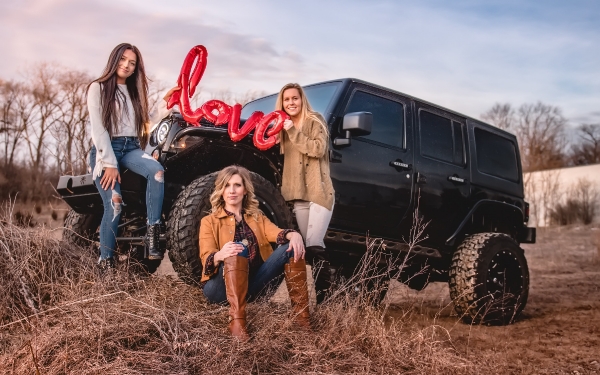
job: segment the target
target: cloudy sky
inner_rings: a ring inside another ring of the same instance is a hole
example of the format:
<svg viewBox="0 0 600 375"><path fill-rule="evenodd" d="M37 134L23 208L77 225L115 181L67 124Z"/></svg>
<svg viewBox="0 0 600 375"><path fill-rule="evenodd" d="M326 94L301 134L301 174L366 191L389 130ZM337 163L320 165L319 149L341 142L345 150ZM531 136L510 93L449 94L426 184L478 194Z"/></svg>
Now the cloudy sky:
<svg viewBox="0 0 600 375"><path fill-rule="evenodd" d="M95 77L100 74L113 47L124 41L137 45L142 51L147 71L156 79L170 83L176 81L183 59L192 46L203 43L209 51L209 63L201 84L204 93L226 90L241 94L250 90L275 92L284 84L291 81L306 84L343 77L355 77L398 90L476 117L498 102L517 105L539 101L560 107L572 125L600 122L600 0L460 0L454 1L434 0L412 1L388 0L314 0L292 1L258 0L2 0L0 4L0 79L22 79L30 65L44 61L55 62L69 68L87 71Z"/></svg>

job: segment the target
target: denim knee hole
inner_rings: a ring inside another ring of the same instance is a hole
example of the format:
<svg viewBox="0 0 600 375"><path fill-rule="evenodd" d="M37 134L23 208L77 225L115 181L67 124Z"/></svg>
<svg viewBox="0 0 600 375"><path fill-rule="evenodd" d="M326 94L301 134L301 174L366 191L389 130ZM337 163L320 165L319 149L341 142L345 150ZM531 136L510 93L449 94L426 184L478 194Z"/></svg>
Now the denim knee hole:
<svg viewBox="0 0 600 375"><path fill-rule="evenodd" d="M111 205L113 209L113 216L114 214L112 221L114 221L120 214L122 210L122 207L124 204L122 200L122 196L118 193L113 190L112 194Z"/></svg>
<svg viewBox="0 0 600 375"><path fill-rule="evenodd" d="M160 183L164 183L164 171L161 170L157 172L156 173L154 177L156 181Z"/></svg>

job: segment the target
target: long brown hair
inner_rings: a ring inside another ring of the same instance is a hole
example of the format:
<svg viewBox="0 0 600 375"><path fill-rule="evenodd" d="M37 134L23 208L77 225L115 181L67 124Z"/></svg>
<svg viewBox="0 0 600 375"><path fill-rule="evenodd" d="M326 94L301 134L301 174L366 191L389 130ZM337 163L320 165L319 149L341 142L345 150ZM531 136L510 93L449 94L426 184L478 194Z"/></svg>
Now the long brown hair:
<svg viewBox="0 0 600 375"><path fill-rule="evenodd" d="M224 208L225 203L223 199L223 193L227 184L233 175L238 175L241 177L246 193L242 203L242 207L245 212L255 217L261 214L258 201L255 197L253 184L251 180L250 172L246 168L236 165L231 165L219 171L216 178L214 190L210 197L210 201L212 208L210 213L216 213L219 209Z"/></svg>
<svg viewBox="0 0 600 375"><path fill-rule="evenodd" d="M146 130L146 126L149 121L148 88L148 82L141 53L137 47L128 43L121 43L114 48L110 55L106 66L101 76L92 82L100 83L101 93L101 103L103 124L111 138L118 130L118 122L122 113L118 113L120 109L127 111L127 107L123 94L118 90L117 79L117 71L119 62L125 51L130 50L136 55L137 61L133 74L126 79L126 85L134 110L134 115L136 131L143 149L148 141L148 135Z"/></svg>

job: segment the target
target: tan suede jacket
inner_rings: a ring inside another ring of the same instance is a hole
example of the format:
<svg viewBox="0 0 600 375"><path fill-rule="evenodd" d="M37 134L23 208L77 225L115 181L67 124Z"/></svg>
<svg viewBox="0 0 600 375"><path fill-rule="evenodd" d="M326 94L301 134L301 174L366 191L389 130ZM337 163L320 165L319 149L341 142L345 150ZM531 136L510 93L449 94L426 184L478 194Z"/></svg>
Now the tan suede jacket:
<svg viewBox="0 0 600 375"><path fill-rule="evenodd" d="M215 213L205 216L201 221L199 238L200 256L201 262L204 270L208 256L213 253L218 252L228 241L233 241L235 232L235 220L233 216L228 216L224 210L220 209ZM244 219L257 238L261 257L264 261L272 254L273 249L270 243L275 243L279 234L282 230L270 221L262 212L258 217L247 214L244 215ZM203 271L201 282L209 280L212 275L205 275ZM215 274L219 268L215 267Z"/></svg>
<svg viewBox="0 0 600 375"><path fill-rule="evenodd" d="M295 126L286 131L281 131L284 154L284 162L281 193L286 201L297 200L312 201L332 211L334 200L334 191L330 175L328 156L328 137L326 131L320 124L313 120L306 120L300 131ZM325 123L324 118L320 118Z"/></svg>

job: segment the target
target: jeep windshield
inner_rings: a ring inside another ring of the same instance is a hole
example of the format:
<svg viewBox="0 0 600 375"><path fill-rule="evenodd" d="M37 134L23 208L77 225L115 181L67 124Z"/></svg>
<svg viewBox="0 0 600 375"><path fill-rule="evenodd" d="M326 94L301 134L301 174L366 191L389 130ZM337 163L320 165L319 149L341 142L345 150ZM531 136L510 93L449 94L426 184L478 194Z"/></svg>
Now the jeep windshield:
<svg viewBox="0 0 600 375"><path fill-rule="evenodd" d="M327 83L319 84L303 87L307 97L313 109L325 117L325 114L334 96L341 84L341 82L329 82ZM277 98L277 94L258 99L247 104L242 108L241 119L246 120L254 111L260 111L266 114L274 111Z"/></svg>

